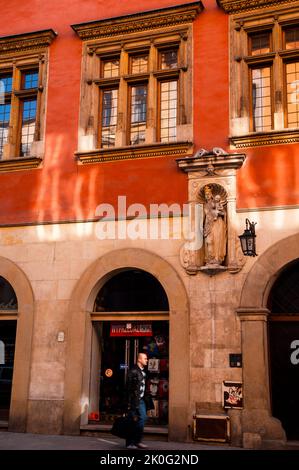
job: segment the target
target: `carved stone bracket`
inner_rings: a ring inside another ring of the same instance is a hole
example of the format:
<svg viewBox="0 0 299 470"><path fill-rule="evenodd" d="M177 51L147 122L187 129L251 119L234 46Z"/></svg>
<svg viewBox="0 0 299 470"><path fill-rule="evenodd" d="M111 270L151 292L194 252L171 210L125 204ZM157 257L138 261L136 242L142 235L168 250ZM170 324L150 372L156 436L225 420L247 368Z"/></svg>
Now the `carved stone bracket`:
<svg viewBox="0 0 299 470"><path fill-rule="evenodd" d="M183 171L188 174L189 228L190 239L182 247L180 253L181 264L189 275L194 275L200 272L211 275L227 272L232 274L240 271L245 263L245 259L241 251L239 240L235 230L236 225L236 172L242 165L246 158L245 154L229 154L220 148L214 148L211 152L201 148L192 156L176 159L178 167Z"/></svg>

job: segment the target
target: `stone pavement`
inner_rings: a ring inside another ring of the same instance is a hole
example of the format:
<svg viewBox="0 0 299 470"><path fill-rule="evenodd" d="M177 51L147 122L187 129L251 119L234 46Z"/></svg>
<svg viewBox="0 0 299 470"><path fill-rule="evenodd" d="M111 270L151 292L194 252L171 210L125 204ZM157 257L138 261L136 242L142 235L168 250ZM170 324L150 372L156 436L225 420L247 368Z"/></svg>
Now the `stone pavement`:
<svg viewBox="0 0 299 470"><path fill-rule="evenodd" d="M96 450L115 451L122 451L126 450L124 446L124 440L108 434L104 434L100 437L55 435L47 435L24 433L15 433L4 431L0 433L0 450L87 450L92 451ZM225 445L219 445L210 444L208 445L196 443L186 443L170 442L155 440L145 440L144 441L148 446L148 450L168 450L172 451L181 450L191 451L210 450L241 450L238 448Z"/></svg>

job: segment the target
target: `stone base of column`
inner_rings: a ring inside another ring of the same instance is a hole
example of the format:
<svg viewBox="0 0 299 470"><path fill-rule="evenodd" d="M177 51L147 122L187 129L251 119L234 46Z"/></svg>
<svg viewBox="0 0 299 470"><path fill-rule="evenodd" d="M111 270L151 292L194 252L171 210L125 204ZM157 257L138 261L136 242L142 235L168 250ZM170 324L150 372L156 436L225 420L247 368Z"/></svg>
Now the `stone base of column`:
<svg viewBox="0 0 299 470"><path fill-rule="evenodd" d="M279 420L270 416L268 410L243 410L242 414L243 430L243 447L250 449L283 449L286 445L286 434Z"/></svg>

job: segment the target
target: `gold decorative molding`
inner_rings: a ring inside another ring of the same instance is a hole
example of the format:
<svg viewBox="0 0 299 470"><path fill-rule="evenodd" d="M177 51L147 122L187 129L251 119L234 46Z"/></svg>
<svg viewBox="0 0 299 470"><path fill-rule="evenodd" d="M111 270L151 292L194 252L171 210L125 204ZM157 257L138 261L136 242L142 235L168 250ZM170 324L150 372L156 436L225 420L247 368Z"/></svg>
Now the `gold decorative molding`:
<svg viewBox="0 0 299 470"><path fill-rule="evenodd" d="M191 155L193 150L193 144L190 142L180 142L176 143L160 143L148 145L123 147L117 148L100 149L88 151L79 151L75 153L77 160L83 164L87 164L109 162L113 161L134 159L158 157L177 156L184 156Z"/></svg>
<svg viewBox="0 0 299 470"><path fill-rule="evenodd" d="M38 49L47 47L51 44L53 40L58 34L51 29L47 29L49 30L45 30L10 36L0 37L0 54L4 54L20 52L29 50L34 49Z"/></svg>
<svg viewBox="0 0 299 470"><path fill-rule="evenodd" d="M276 6L282 4L289 4L297 2L299 0L217 0L217 4L227 13L232 14L250 10L254 10L271 6Z"/></svg>
<svg viewBox="0 0 299 470"><path fill-rule="evenodd" d="M99 38L112 37L133 33L171 27L181 24L191 23L204 8L201 1L198 1L173 7L118 17L91 22L71 25L73 29L82 40L91 40Z"/></svg>
<svg viewBox="0 0 299 470"><path fill-rule="evenodd" d="M238 148L254 147L268 145L288 144L295 143L299 142L299 130L282 130L280 131L270 131L266 133L254 133L241 136L233 136L229 139L231 144Z"/></svg>
<svg viewBox="0 0 299 470"><path fill-rule="evenodd" d="M29 170L37 168L40 164L42 160L41 158L35 157L21 157L17 158L8 160L0 160L0 172L18 171L25 170Z"/></svg>

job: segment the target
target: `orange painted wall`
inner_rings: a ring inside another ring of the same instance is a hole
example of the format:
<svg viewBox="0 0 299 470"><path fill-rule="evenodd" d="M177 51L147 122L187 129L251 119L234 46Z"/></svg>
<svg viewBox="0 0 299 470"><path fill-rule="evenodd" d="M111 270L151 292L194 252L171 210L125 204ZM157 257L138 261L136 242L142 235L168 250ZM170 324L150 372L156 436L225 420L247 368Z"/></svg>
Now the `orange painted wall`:
<svg viewBox="0 0 299 470"><path fill-rule="evenodd" d="M71 220L94 219L97 205L104 202L115 204L118 195L126 195L128 203L137 202L147 206L151 203L185 203L187 199L187 176L178 170L174 158L161 158L78 166L74 159L77 143L82 44L69 25L143 11L141 0L120 1L116 0L52 0L48 3L41 0L11 0L1 4L1 36L51 28L58 32L58 36L50 47L50 57L46 131L46 152L43 168L35 170L0 174L1 195L0 224L11 224ZM203 0L205 9L194 23L194 142L196 148L202 147L210 149L215 146L227 148L229 131L228 18L216 5L216 0ZM295 177L295 146L281 147L264 149L248 152L249 158L239 177L239 207L275 204L294 204L299 199L299 195L287 190L287 180L281 181L282 175ZM151 0L143 3L146 11L186 3L178 0ZM280 185L269 183L275 176L280 180Z"/></svg>

